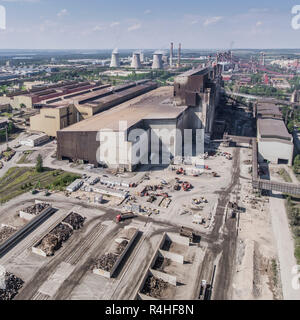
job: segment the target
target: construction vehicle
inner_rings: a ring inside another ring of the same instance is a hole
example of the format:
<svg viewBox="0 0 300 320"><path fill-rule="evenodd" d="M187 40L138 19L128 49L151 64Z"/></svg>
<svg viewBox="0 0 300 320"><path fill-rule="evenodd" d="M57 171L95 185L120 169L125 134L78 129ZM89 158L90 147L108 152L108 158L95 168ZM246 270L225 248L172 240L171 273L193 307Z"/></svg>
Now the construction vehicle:
<svg viewBox="0 0 300 320"><path fill-rule="evenodd" d="M177 170L176 173L178 175L185 175L186 174L184 169L182 168L181 168Z"/></svg>
<svg viewBox="0 0 300 320"><path fill-rule="evenodd" d="M188 182L184 182L182 185L183 190L186 191L186 192L191 190L192 189L192 185Z"/></svg>
<svg viewBox="0 0 300 320"><path fill-rule="evenodd" d="M176 191L180 191L181 190L181 186L179 184L175 184L177 185L174 185L174 190Z"/></svg>
<svg viewBox="0 0 300 320"><path fill-rule="evenodd" d="M189 238L191 244L192 243L193 243L195 239L196 236L193 230L193 229L182 226L180 230L180 236Z"/></svg>
<svg viewBox="0 0 300 320"><path fill-rule="evenodd" d="M129 213L122 213L118 215L117 214L116 221L118 223L119 223L128 219L134 218L136 216L131 212L127 212Z"/></svg>

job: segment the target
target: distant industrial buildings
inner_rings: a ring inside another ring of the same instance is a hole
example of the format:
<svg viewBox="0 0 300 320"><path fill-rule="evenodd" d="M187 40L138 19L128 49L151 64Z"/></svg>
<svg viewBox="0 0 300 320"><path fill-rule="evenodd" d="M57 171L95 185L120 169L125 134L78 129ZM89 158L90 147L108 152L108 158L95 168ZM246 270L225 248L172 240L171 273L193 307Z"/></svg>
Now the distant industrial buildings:
<svg viewBox="0 0 300 320"><path fill-rule="evenodd" d="M212 132L214 119L215 109L219 101L219 94L221 82L220 67L215 67L195 69L176 77L174 87L163 87L147 93L137 98L133 101L129 101L118 106L82 121L57 132L58 147L57 152L58 159L69 159L73 161L80 160L98 166L100 161L111 168L119 168L131 171L135 170L140 164L157 157L162 158L163 148L156 150L149 148L153 139L162 139L165 137L150 136L149 132L161 129L172 131L178 128L184 136L184 129L204 129L208 141ZM112 134L118 135L121 139L119 143L109 145L110 152L104 152L104 142L99 140L99 132L106 129L110 130ZM176 136L168 149L173 157L182 156L182 140ZM142 132L139 137L130 135L135 133L135 129ZM117 155L117 159L111 156L111 152Z"/></svg>
<svg viewBox="0 0 300 320"><path fill-rule="evenodd" d="M268 103L259 103L256 110L257 116L257 126L258 148L258 152L259 160L262 161L266 160L276 164L285 164L292 165L294 148L293 137L288 131L282 118L282 115L280 111L278 106Z"/></svg>
<svg viewBox="0 0 300 320"><path fill-rule="evenodd" d="M94 88L99 87L99 83L93 82L86 82L70 81L55 84L35 87L29 90L22 91L20 90L0 97L0 104L9 104L12 108L16 109L25 108L33 108L34 104L36 104L52 99L59 98L59 97L73 94L84 91L91 90Z"/></svg>

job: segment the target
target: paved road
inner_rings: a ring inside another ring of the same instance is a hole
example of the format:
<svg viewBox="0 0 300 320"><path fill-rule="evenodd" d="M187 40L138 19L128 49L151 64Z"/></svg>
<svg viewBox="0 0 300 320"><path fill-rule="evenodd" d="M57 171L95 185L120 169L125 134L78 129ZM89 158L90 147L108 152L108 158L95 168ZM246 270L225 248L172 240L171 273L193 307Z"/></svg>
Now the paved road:
<svg viewBox="0 0 300 320"><path fill-rule="evenodd" d="M281 280L282 284L283 296L285 300L300 300L300 290L294 290L292 287L292 280L295 275L292 272L293 267L297 265L296 260L294 254L294 242L289 226L287 215L286 213L284 200L280 193L273 192L274 197L270 197L270 206L272 226L277 248L280 265Z"/></svg>

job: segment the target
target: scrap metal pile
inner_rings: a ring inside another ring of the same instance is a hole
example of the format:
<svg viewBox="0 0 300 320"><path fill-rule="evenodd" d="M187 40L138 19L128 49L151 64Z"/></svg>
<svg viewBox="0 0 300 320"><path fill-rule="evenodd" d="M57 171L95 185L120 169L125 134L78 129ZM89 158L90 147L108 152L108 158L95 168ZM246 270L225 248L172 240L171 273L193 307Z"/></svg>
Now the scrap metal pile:
<svg viewBox="0 0 300 320"><path fill-rule="evenodd" d="M154 270L157 270L161 272L164 272L164 268L170 265L171 264L171 260L169 259L167 259L161 256L158 256L153 267Z"/></svg>
<svg viewBox="0 0 300 320"><path fill-rule="evenodd" d="M96 261L94 266L93 269L99 269L104 270L109 272L113 267L115 264L118 258L118 256L112 253L107 253L103 255L97 260Z"/></svg>
<svg viewBox="0 0 300 320"><path fill-rule="evenodd" d="M67 241L69 239L73 232L72 228L67 225L63 224L60 224L52 230L49 234L44 237L39 247L48 256L53 256L55 252L61 248L63 242Z"/></svg>
<svg viewBox="0 0 300 320"><path fill-rule="evenodd" d="M23 211L26 213L34 215L38 215L43 211L51 205L47 203L38 203L36 204L35 204L24 209Z"/></svg>
<svg viewBox="0 0 300 320"><path fill-rule="evenodd" d="M15 229L7 226L4 226L0 228L0 244L7 240L9 237L13 235L16 231Z"/></svg>
<svg viewBox="0 0 300 320"><path fill-rule="evenodd" d="M116 242L112 249L110 253L107 253L101 256L95 263L93 269L99 269L107 271L111 271L115 264L118 259L119 256L123 253L129 242L127 240L123 240L120 244Z"/></svg>
<svg viewBox="0 0 300 320"><path fill-rule="evenodd" d="M10 273L6 273L5 278L5 282L6 288L4 289L0 289L0 301L6 301L11 300L17 295L19 291L23 286L24 282L22 279L18 278L12 274Z"/></svg>
<svg viewBox="0 0 300 320"><path fill-rule="evenodd" d="M163 291L168 288L168 283L151 275L150 275L147 279L141 293L154 298L161 298L162 296Z"/></svg>
<svg viewBox="0 0 300 320"><path fill-rule="evenodd" d="M63 221L65 223L69 224L74 230L78 230L78 229L82 228L85 220L82 216L74 212L71 213L71 214L66 217Z"/></svg>
<svg viewBox="0 0 300 320"><path fill-rule="evenodd" d="M85 218L76 213L73 212L65 218L62 223L57 226L47 235L43 239L38 247L48 256L53 256L55 252L61 248L62 244L68 240L71 236L73 234L73 230L77 230L83 227L84 222Z"/></svg>

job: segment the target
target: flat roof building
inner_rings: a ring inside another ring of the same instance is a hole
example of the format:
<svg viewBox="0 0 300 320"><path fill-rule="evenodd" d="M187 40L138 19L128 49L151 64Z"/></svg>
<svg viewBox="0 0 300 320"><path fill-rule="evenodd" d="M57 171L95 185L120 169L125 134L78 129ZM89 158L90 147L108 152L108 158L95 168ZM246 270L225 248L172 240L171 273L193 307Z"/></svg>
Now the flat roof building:
<svg viewBox="0 0 300 320"><path fill-rule="evenodd" d="M213 122L215 108L218 102L220 85L217 68L193 70L176 78L174 87L161 87L124 103L120 99L115 103L122 103L117 107L111 109L61 130L57 134L58 145L57 154L59 159L82 160L97 166L104 163L110 168L119 168L131 171L135 170L140 164L154 163L160 165L169 157L183 156L183 138L185 134L185 129L203 129L208 135L212 129L209 124ZM100 99L105 108L106 102L110 103L111 95ZM194 99L189 99L189 95L194 95ZM86 105L100 102L95 101ZM191 147L194 142L190 141ZM129 88L128 92L134 88ZM202 142L204 147L204 137Z"/></svg>
<svg viewBox="0 0 300 320"><path fill-rule="evenodd" d="M292 166L294 148L293 137L288 131L282 118L282 115L278 107L272 104L268 103L264 104L262 103L257 106L257 126L258 148L259 160L262 161L266 160L276 164L285 163Z"/></svg>

